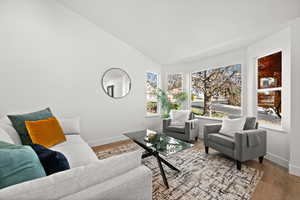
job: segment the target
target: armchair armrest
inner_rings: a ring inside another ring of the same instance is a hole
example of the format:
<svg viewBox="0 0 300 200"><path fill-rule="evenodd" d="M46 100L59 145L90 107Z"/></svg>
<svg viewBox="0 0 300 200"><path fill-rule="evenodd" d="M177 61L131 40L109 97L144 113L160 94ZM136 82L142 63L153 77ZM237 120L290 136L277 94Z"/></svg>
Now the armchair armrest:
<svg viewBox="0 0 300 200"><path fill-rule="evenodd" d="M218 133L220 130L222 126L222 124L206 124L208 125L204 125L203 131L204 135L206 135L212 133Z"/></svg>
<svg viewBox="0 0 300 200"><path fill-rule="evenodd" d="M246 130L239 132L235 133L235 143L236 145L235 150L236 158L241 161L245 160L252 159L259 156L264 156L266 153L267 144L266 143L267 138L267 134L265 130L259 129L254 129L250 130ZM258 144L254 146L250 144L249 143L249 137L253 137L253 136L257 137L259 140L259 144Z"/></svg>
<svg viewBox="0 0 300 200"><path fill-rule="evenodd" d="M166 130L167 127L170 126L171 122L171 119L169 118L165 118L167 119L163 119L163 130Z"/></svg>
<svg viewBox="0 0 300 200"><path fill-rule="evenodd" d="M218 133L220 130L222 126L222 124L206 124L208 125L204 125L203 130L203 134L204 142L205 146L208 146L208 135L212 133Z"/></svg>
<svg viewBox="0 0 300 200"><path fill-rule="evenodd" d="M188 129L186 128L193 129L194 129L198 127L200 125L196 122L200 121L197 119L190 119L192 120L187 120L185 123L185 128Z"/></svg>

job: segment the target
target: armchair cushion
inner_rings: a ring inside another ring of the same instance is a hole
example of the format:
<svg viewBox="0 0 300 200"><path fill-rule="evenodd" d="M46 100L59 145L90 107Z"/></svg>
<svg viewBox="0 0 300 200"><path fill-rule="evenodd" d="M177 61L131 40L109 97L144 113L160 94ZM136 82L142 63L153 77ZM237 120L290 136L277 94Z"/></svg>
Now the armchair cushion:
<svg viewBox="0 0 300 200"><path fill-rule="evenodd" d="M221 130L219 132L225 135L227 135L233 137L236 131L237 132L242 131L244 127L246 118L240 118L234 119L224 118L222 124Z"/></svg>
<svg viewBox="0 0 300 200"><path fill-rule="evenodd" d="M216 133L213 133L208 135L208 139L213 142L219 144L223 146L225 146L233 150L235 146L235 142L233 138L227 137L227 136Z"/></svg>
<svg viewBox="0 0 300 200"><path fill-rule="evenodd" d="M190 111L188 110L171 110L170 115L172 120L171 121L171 125L174 126L179 126L184 125L187 120L189 120L190 116Z"/></svg>
<svg viewBox="0 0 300 200"><path fill-rule="evenodd" d="M167 130L170 131L181 133L183 133L184 135L185 131L185 126L179 126L181 125L175 126L171 125L167 127Z"/></svg>

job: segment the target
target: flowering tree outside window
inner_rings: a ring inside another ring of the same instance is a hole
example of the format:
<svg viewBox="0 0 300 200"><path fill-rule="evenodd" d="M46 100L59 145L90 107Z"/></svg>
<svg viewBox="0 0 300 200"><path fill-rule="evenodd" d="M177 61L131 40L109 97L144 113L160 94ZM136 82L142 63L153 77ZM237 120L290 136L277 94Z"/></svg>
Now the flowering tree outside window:
<svg viewBox="0 0 300 200"><path fill-rule="evenodd" d="M236 64L238 65L234 65L201 71L192 73L191 78L191 82L192 88L191 95L192 105L191 103L192 110L195 114L204 116L213 117L222 117L228 115L241 115L241 64Z"/></svg>

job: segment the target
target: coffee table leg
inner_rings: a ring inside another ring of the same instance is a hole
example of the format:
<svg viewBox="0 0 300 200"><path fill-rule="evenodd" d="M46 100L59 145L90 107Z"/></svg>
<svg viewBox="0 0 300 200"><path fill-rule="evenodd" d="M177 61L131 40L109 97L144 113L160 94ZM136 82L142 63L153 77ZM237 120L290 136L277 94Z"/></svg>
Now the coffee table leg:
<svg viewBox="0 0 300 200"><path fill-rule="evenodd" d="M161 162L162 161L159 155L157 154L159 153L154 153L154 154L157 159L157 160L160 170L163 180L163 181L167 188L169 188L168 182Z"/></svg>
<svg viewBox="0 0 300 200"><path fill-rule="evenodd" d="M180 172L180 170L175 167L167 161L160 157L161 161L165 164L170 168L178 172Z"/></svg>

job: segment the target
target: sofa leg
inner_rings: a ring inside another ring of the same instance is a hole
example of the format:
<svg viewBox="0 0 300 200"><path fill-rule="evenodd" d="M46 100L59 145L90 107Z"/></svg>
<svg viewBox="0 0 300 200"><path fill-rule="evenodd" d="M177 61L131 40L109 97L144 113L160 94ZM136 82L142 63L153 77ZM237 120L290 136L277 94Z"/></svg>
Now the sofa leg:
<svg viewBox="0 0 300 200"><path fill-rule="evenodd" d="M241 170L241 167L242 163L241 162L237 160L236 163L237 161L236 165L237 163L237 169L240 170Z"/></svg>
<svg viewBox="0 0 300 200"><path fill-rule="evenodd" d="M207 146L205 146L205 151L207 155L209 152L209 147Z"/></svg>
<svg viewBox="0 0 300 200"><path fill-rule="evenodd" d="M263 162L264 156L260 156L262 157L259 157L259 163L262 164Z"/></svg>

